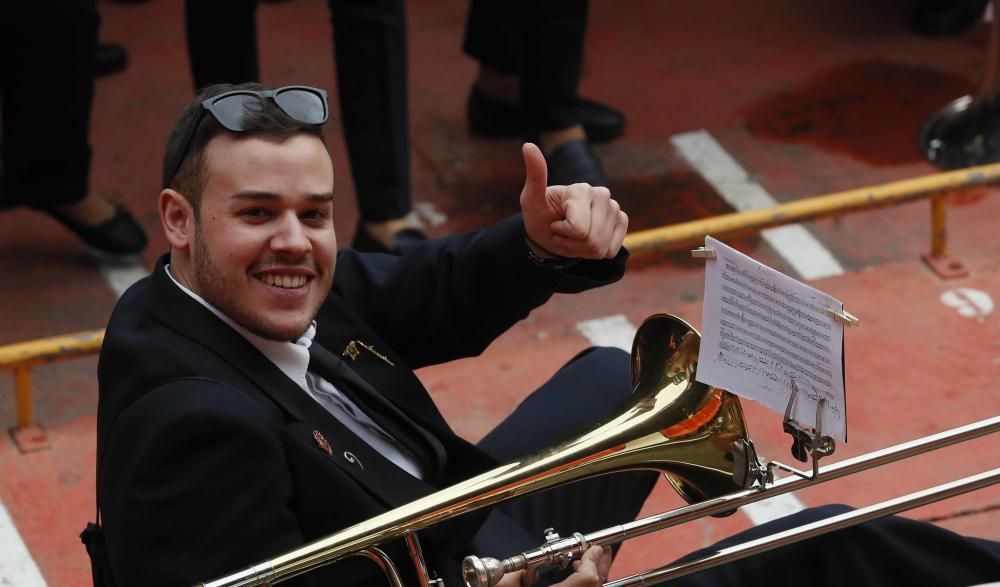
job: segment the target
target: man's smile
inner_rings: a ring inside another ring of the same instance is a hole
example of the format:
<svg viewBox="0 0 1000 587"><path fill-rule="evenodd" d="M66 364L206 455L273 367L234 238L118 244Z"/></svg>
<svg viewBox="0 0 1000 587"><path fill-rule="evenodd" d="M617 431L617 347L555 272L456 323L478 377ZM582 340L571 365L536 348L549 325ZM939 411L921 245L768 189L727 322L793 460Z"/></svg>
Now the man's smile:
<svg viewBox="0 0 1000 587"><path fill-rule="evenodd" d="M304 274L272 273L262 273L254 276L259 280L266 284L271 286L289 289L294 289L302 287L312 278Z"/></svg>

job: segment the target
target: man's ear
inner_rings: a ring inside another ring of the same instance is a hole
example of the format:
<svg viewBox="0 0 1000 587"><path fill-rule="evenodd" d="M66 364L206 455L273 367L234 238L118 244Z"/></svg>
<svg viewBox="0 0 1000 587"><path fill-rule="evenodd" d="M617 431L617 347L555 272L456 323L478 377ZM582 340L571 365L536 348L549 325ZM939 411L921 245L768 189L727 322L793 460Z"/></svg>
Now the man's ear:
<svg viewBox="0 0 1000 587"><path fill-rule="evenodd" d="M195 216L193 208L188 200L177 191L167 188L160 193L158 209L162 227L168 241L173 249L186 249L191 244L195 228Z"/></svg>

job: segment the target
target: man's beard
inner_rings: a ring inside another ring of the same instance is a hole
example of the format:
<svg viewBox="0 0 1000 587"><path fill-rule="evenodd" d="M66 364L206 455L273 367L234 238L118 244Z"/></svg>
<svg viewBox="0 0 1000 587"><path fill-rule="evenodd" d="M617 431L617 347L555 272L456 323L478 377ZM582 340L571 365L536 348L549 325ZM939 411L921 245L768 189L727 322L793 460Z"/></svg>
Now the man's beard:
<svg viewBox="0 0 1000 587"><path fill-rule="evenodd" d="M270 340L283 341L295 340L303 334L319 309L312 309L310 318L300 327L296 326L294 332L268 321L259 309L254 309L241 299L239 293L244 284L235 282L225 274L219 270L214 257L205 244L203 236L199 227L196 232L194 269L200 295L213 306L242 327L257 335Z"/></svg>

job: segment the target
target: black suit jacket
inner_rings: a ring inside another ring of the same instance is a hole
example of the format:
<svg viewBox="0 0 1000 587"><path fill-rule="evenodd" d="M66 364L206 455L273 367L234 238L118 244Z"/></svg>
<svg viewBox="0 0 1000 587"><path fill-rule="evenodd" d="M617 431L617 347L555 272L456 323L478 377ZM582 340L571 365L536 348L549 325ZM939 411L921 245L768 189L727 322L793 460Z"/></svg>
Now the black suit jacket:
<svg viewBox="0 0 1000 587"><path fill-rule="evenodd" d="M317 315L317 342L338 356L352 340L366 343L385 355L395 366L364 350L349 364L358 374L443 447L434 477L421 481L403 472L341 425L244 338L171 283L161 259L152 275L129 289L118 304L109 323L99 365L98 493L112 565L120 585L186 585L228 574L378 514L494 466L490 458L452 432L411 369L480 353L493 339L557 292L574 292L614 281L624 273L625 252L613 261L580 263L569 272L538 268L527 259L522 220L516 216L484 231L430 241L400 257L339 252L333 290ZM448 578L456 578L459 552L482 522L483 516L471 515L421 535L430 560ZM366 584L383 580L371 562L355 557L299 579L302 584ZM317 442L316 431L329 442L331 455Z"/></svg>

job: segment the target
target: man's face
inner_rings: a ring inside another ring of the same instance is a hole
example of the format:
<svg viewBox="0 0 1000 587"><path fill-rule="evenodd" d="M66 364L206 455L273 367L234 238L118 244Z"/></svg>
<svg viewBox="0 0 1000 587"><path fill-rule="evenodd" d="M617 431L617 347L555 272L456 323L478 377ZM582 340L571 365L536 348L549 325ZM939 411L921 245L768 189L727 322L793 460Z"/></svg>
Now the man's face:
<svg viewBox="0 0 1000 587"><path fill-rule="evenodd" d="M333 166L326 149L317 137L301 134L280 142L267 139L223 134L212 139L205 150L206 180L190 253L193 275L188 275L193 290L226 315L255 334L274 340L291 340L303 334L331 288L337 248L332 216Z"/></svg>

